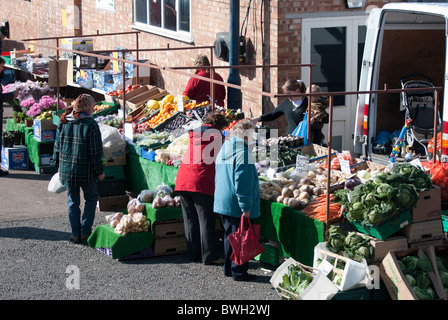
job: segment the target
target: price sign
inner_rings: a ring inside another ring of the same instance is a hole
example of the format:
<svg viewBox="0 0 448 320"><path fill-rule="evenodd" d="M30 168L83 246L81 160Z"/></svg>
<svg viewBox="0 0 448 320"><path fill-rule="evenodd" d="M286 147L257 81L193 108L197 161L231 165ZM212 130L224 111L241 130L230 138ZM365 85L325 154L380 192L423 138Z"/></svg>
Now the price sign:
<svg viewBox="0 0 448 320"><path fill-rule="evenodd" d="M177 104L178 108L176 109L180 112L183 112L184 110L183 96L181 95L177 95Z"/></svg>
<svg viewBox="0 0 448 320"><path fill-rule="evenodd" d="M307 156L297 155L296 160L296 169L295 167L296 173L300 176L306 176L308 175L309 167L309 159Z"/></svg>
<svg viewBox="0 0 448 320"><path fill-rule="evenodd" d="M351 174L350 165L349 161L344 159L339 159L339 160L341 167L341 172L345 173L350 175Z"/></svg>

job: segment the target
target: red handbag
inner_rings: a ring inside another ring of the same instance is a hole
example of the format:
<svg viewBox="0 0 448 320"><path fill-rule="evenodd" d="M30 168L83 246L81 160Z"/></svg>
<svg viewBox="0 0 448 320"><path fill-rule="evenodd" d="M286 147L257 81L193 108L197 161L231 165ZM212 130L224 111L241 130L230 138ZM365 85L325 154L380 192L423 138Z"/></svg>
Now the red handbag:
<svg viewBox="0 0 448 320"><path fill-rule="evenodd" d="M264 247L259 243L260 225L253 225L250 220L242 215L241 217L239 229L235 232L229 235L228 238L233 250L231 257L230 256L231 261L238 265L242 265L264 251Z"/></svg>

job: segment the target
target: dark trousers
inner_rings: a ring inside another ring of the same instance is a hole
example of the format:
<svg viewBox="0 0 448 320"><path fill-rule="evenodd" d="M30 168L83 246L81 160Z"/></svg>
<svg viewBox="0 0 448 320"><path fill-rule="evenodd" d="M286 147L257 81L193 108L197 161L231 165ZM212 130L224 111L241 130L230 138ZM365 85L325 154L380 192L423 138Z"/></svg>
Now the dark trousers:
<svg viewBox="0 0 448 320"><path fill-rule="evenodd" d="M201 261L205 264L211 264L218 259L218 255L216 243L215 230L216 215L213 210L214 197L202 193L194 192L178 191L181 201L181 205L182 209L188 258L192 261Z"/></svg>
<svg viewBox="0 0 448 320"><path fill-rule="evenodd" d="M224 252L225 258L224 269L224 273L226 276L230 276L235 280L241 279L247 276L249 267L249 261L241 265L238 265L231 261L230 257L233 251L232 247L228 239L229 235L237 231L239 227L241 218L233 217L226 215L221 215L222 222L224 231Z"/></svg>

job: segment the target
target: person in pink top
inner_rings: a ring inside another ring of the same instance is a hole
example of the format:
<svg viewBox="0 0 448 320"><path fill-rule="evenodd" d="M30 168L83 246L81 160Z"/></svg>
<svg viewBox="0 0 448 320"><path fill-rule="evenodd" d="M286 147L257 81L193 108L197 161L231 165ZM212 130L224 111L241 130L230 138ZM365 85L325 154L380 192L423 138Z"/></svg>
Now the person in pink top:
<svg viewBox="0 0 448 320"><path fill-rule="evenodd" d="M199 79L193 77L189 79L189 80L183 93L183 95L188 96L192 100L196 100L197 103L199 103L210 100L211 94L210 90L211 86L210 85L211 83L205 80ZM210 66L210 62L206 55L199 54L196 59L194 65L197 69L196 68L195 75L203 77L210 78L210 68L203 69L202 67L206 66ZM215 103L219 106L224 107L224 100L226 97L226 90L224 85L214 84L214 97ZM214 72L214 79L219 81L223 81L223 79L218 73Z"/></svg>

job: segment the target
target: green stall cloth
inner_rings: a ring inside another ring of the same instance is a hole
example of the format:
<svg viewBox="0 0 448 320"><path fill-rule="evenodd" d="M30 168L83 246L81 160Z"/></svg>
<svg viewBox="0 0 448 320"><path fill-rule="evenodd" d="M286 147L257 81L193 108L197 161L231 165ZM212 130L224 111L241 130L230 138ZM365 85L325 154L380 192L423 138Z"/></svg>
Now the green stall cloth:
<svg viewBox="0 0 448 320"><path fill-rule="evenodd" d="M178 169L177 167L170 166L146 159L143 158L133 153L127 153L126 165L124 169L126 178L125 186L128 191L139 193L144 189L155 190L160 184L164 183L170 187L174 187Z"/></svg>
<svg viewBox="0 0 448 320"><path fill-rule="evenodd" d="M324 241L324 223L318 221L313 219L309 218L298 210L293 210L288 206L278 203L261 199L261 214L260 218L256 219L256 223L260 224L260 235L269 239L279 241L281 252L284 257L290 257L306 265L313 265L314 248L318 243Z"/></svg>
<svg viewBox="0 0 448 320"><path fill-rule="evenodd" d="M30 161L35 165L40 167L41 165L41 155L42 145L46 145L49 146L55 143L53 142L55 141L44 142L40 142L34 138L34 133L33 128L25 128L24 132L25 138L25 144L27 147Z"/></svg>
<svg viewBox="0 0 448 320"><path fill-rule="evenodd" d="M182 209L177 207L166 207L158 208L156 209L152 208L152 203L145 203L146 217L151 221L151 227L153 223L157 221L174 220L181 218L182 218Z"/></svg>
<svg viewBox="0 0 448 320"><path fill-rule="evenodd" d="M115 233L113 229L109 224L97 226L88 239L89 246L93 248L110 248L112 253L112 259L118 259L139 252L149 247L153 241L153 233L149 232L129 233L125 236Z"/></svg>

